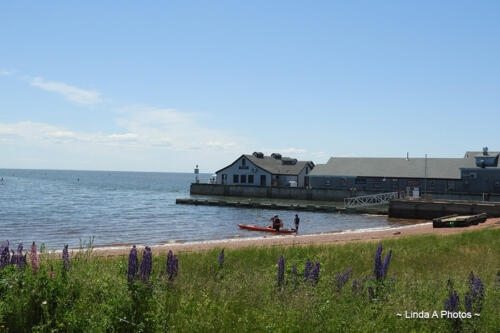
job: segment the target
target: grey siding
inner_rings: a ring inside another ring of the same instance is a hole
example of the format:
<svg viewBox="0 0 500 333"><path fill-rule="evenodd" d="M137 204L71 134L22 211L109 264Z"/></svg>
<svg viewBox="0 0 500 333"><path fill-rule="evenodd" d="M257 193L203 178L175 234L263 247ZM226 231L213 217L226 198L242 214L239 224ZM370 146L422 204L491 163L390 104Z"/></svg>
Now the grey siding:
<svg viewBox="0 0 500 333"><path fill-rule="evenodd" d="M271 174L268 172L263 170L254 164L248 159L242 156L233 164L217 172L217 184L223 184L222 179L223 175L227 175L227 180L224 185L233 185L260 186L261 176L266 176L266 181L265 186L271 186ZM247 177L253 175L254 179L253 183L249 183ZM241 176L243 175L247 178L245 183L241 183ZM234 175L237 175L239 180L237 184L234 181ZM242 159L245 159L245 165L243 165Z"/></svg>

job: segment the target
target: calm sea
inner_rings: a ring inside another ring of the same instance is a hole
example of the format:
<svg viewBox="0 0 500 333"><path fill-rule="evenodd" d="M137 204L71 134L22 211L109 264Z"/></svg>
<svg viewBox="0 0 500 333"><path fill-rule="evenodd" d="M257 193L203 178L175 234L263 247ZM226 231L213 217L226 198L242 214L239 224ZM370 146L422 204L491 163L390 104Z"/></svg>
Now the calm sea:
<svg viewBox="0 0 500 333"><path fill-rule="evenodd" d="M187 242L265 236L261 233L240 230L236 223L266 225L273 213L279 214L287 228L291 226L294 212L218 207L175 205L175 198L189 197L189 185L194 179L194 174L170 173L85 171L30 170L0 169L0 210L0 240L8 239L13 243L23 242L27 248L33 240L39 244L44 242L48 248L59 249L66 243L74 248L79 246L80 240L84 241L93 236L95 246L131 244L153 245L174 242ZM301 219L300 232L304 234L333 231L401 226L399 222L389 222L386 217L324 213L298 212ZM209 174L200 174L201 182L207 182Z"/></svg>

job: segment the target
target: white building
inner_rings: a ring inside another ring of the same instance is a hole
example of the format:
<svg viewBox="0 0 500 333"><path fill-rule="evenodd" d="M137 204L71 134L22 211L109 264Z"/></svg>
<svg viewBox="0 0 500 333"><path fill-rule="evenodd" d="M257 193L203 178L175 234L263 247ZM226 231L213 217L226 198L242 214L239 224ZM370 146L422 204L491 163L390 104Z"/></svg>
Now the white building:
<svg viewBox="0 0 500 333"><path fill-rule="evenodd" d="M293 158L283 157L279 153L274 153L269 156L264 156L264 154L259 152L255 152L251 155L246 154L241 156L230 165L216 172L217 176L217 184L233 185L274 186L280 186L284 187L291 186L305 187L307 184L306 176L314 167L313 161L299 161Z"/></svg>

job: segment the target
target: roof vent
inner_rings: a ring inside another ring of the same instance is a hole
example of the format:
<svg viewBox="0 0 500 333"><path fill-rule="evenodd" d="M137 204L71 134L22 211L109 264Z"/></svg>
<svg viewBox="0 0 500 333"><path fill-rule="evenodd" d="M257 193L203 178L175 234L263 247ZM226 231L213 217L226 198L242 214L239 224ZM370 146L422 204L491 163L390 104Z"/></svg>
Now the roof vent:
<svg viewBox="0 0 500 333"><path fill-rule="evenodd" d="M272 152L271 157L273 157L274 159L281 160L282 156L281 154L277 153L273 153Z"/></svg>
<svg viewBox="0 0 500 333"><path fill-rule="evenodd" d="M254 156L257 158L263 158L264 156L265 155L261 152L254 152L253 155Z"/></svg>
<svg viewBox="0 0 500 333"><path fill-rule="evenodd" d="M289 158L285 157L281 159L282 163L282 165L295 165L297 163L297 159Z"/></svg>
<svg viewBox="0 0 500 333"><path fill-rule="evenodd" d="M488 147L483 147L483 155L486 156L488 155Z"/></svg>

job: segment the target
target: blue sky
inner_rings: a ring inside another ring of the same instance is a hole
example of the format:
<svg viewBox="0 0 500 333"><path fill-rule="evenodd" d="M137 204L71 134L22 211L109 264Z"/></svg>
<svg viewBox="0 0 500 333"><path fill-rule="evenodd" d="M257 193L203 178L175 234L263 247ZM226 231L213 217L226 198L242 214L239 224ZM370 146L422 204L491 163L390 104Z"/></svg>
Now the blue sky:
<svg viewBox="0 0 500 333"><path fill-rule="evenodd" d="M226 165L241 154L255 151L276 152L322 164L331 156L405 156L408 150L411 156L460 157L467 150L500 149L500 1L427 1L411 2L391 1L321 2L263 1L129 2L125 4L97 1L73 2L0 2L0 168L31 168L158 171L190 171L198 163L202 172L212 172Z"/></svg>

